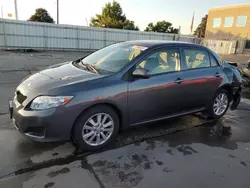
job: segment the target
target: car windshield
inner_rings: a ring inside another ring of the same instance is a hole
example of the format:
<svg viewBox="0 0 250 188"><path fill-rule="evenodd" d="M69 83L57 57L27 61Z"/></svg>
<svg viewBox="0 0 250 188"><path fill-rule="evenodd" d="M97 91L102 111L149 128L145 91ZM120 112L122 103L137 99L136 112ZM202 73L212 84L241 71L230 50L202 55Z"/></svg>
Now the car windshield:
<svg viewBox="0 0 250 188"><path fill-rule="evenodd" d="M118 44L114 44L97 51L82 59L79 63L80 66L87 66L92 68L88 70L95 69L97 73L98 72L104 71L114 73L119 71L120 70L143 51L147 49L147 48L148 47L131 44L124 43L120 43Z"/></svg>

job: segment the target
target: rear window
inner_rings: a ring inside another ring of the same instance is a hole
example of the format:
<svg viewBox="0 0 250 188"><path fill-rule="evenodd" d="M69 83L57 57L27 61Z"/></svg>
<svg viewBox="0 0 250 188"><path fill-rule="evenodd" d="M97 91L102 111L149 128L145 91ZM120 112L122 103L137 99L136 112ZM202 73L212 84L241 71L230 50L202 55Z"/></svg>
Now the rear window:
<svg viewBox="0 0 250 188"><path fill-rule="evenodd" d="M184 53L186 61L186 66L187 64L188 69L193 69L197 68L210 67L209 55L206 51L195 49L184 49Z"/></svg>

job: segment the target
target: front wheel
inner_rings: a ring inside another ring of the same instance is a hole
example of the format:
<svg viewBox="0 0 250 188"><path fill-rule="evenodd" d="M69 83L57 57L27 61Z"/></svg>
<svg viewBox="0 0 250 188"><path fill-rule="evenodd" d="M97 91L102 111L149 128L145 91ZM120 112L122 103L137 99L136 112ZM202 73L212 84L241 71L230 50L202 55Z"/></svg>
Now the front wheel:
<svg viewBox="0 0 250 188"><path fill-rule="evenodd" d="M98 106L91 108L85 112L80 116L76 122L74 127L73 138L79 148L83 150L97 150L101 149L114 142L114 141L119 130L119 120L117 115L115 111L111 108L109 106L101 105L102 106Z"/></svg>
<svg viewBox="0 0 250 188"><path fill-rule="evenodd" d="M226 112L229 106L229 95L227 90L223 89L222 89L218 91L213 99L213 100L209 106L208 110L208 114L210 118L217 119L222 117Z"/></svg>

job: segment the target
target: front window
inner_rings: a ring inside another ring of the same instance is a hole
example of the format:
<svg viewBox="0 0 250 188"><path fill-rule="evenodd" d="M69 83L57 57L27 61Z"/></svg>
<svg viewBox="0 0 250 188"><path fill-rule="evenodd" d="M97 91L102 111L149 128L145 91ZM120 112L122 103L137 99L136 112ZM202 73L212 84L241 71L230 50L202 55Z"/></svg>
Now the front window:
<svg viewBox="0 0 250 188"><path fill-rule="evenodd" d="M164 73L178 71L180 71L180 55L178 49L174 49L168 48L170 49L161 50L154 53L149 56L142 61L137 67L138 68L143 68L147 70L150 75L154 75Z"/></svg>
<svg viewBox="0 0 250 188"><path fill-rule="evenodd" d="M93 66L96 70L101 72L102 71L113 73L117 72L127 65L127 64L137 56L143 51L147 49L147 47L133 44L125 43L119 43L117 44L111 45L95 52L86 57L79 62L79 66L89 65Z"/></svg>
<svg viewBox="0 0 250 188"><path fill-rule="evenodd" d="M221 23L221 18L214 18L213 21L213 28L217 28L220 27Z"/></svg>

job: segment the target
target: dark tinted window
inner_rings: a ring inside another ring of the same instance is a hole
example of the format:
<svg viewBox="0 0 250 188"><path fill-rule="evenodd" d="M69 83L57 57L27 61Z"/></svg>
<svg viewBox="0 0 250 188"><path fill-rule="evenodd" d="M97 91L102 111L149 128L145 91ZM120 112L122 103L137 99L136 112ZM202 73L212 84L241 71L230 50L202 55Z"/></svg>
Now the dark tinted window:
<svg viewBox="0 0 250 188"><path fill-rule="evenodd" d="M201 68L206 67L210 67L210 64L209 55L206 51L195 49L184 49L184 54L186 62L186 64L189 70L190 69Z"/></svg>

